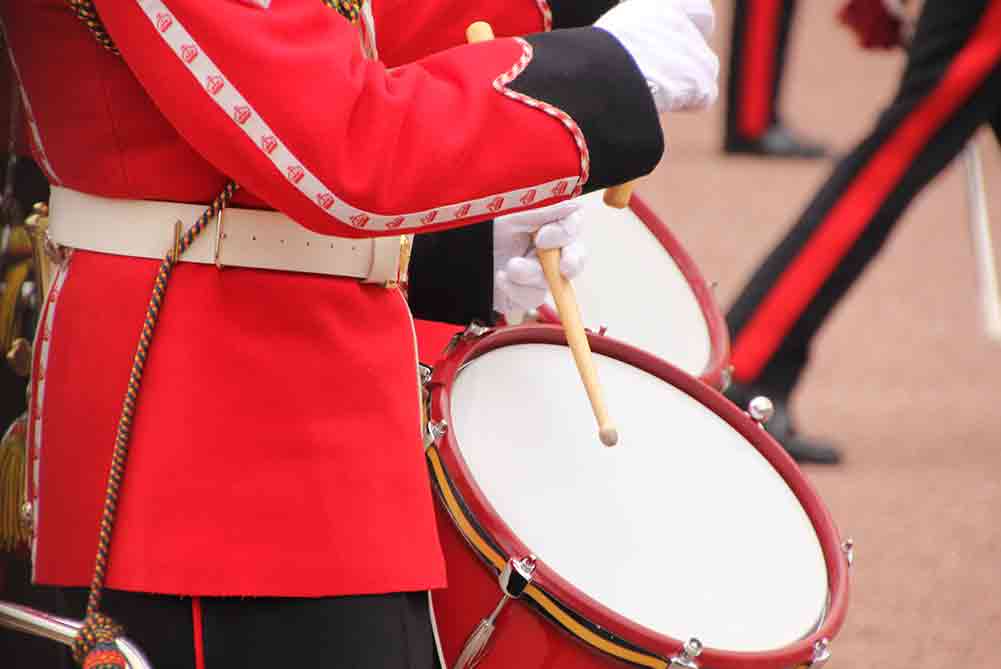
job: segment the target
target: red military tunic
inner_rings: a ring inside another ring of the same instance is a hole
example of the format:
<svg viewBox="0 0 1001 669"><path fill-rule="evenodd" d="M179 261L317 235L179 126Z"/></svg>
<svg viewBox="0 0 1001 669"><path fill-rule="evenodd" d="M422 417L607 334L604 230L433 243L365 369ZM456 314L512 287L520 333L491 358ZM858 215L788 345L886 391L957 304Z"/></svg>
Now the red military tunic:
<svg viewBox="0 0 1001 669"><path fill-rule="evenodd" d="M651 170L663 149L656 113L636 66L614 38L592 27L462 46L464 27L474 20L488 20L500 36L545 30L561 5L538 0L375 2L375 26L382 63L364 59L356 27L317 0L273 0L267 9L236 0L97 0L96 5L122 56L105 52L60 0L4 0L2 20L20 80L37 158L54 184L105 197L207 203L230 177L242 186L234 206L275 208L318 233L356 237L442 229L565 198L584 187L620 182ZM419 436L414 333L406 304L399 291L325 275L181 264L175 269L146 367L112 547L108 587L173 594L314 596L391 592L441 587L445 581ZM37 583L84 586L90 579L106 476L120 407L157 262L146 260L76 250L64 266L43 313L36 359L31 442Z"/></svg>

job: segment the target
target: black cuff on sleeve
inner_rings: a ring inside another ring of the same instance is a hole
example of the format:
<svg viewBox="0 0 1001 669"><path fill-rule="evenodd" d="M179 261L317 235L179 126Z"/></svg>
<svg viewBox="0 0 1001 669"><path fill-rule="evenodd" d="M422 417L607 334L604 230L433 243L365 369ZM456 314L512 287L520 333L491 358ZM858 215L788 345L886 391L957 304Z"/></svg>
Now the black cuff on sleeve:
<svg viewBox="0 0 1001 669"><path fill-rule="evenodd" d="M649 173L658 164L664 149L664 141L656 109L646 81L628 52L611 34L598 27L570 29L532 35L526 38L534 50L533 59L526 68L509 86L514 90L560 108L572 117L583 131L589 149L591 165L587 191L623 183Z"/></svg>
<svg viewBox="0 0 1001 669"><path fill-rule="evenodd" d="M414 318L465 325L475 320L491 324L493 317L493 221L486 222L436 233L416 235L410 261L408 299Z"/></svg>
<svg viewBox="0 0 1001 669"><path fill-rule="evenodd" d="M589 26L603 14L617 4L619 0L549 0L549 4L553 18L553 29L559 29Z"/></svg>

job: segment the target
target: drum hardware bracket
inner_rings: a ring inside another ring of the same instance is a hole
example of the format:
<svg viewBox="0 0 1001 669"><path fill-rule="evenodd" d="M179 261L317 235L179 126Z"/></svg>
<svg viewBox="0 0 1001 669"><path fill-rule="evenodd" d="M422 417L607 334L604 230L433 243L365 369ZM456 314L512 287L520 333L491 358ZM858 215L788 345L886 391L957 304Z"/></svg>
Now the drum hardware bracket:
<svg viewBox="0 0 1001 669"><path fill-rule="evenodd" d="M701 654L703 649L703 645L698 639L694 637L684 644L680 654L670 658L669 669L679 668L682 669L700 669L696 660Z"/></svg>
<svg viewBox="0 0 1001 669"><path fill-rule="evenodd" d="M763 427L772 417L775 411L773 402L768 398L763 396L755 397L749 402L747 412L754 421Z"/></svg>
<svg viewBox="0 0 1001 669"><path fill-rule="evenodd" d="M721 386L720 391L725 392L731 386L733 379L734 365L727 365L721 372L720 382Z"/></svg>
<svg viewBox="0 0 1001 669"><path fill-rule="evenodd" d="M443 353L443 355L446 355L454 350L460 341L479 338L487 334L494 329L474 320L468 324L463 331L453 335Z"/></svg>
<svg viewBox="0 0 1001 669"><path fill-rule="evenodd" d="M426 432L424 436L425 448L428 448L439 440L443 436L447 433L448 426L447 422L443 420L439 422L431 421L427 422Z"/></svg>
<svg viewBox="0 0 1001 669"><path fill-rule="evenodd" d="M808 666L809 669L819 669L825 665L830 659L832 655L830 648L830 641L826 637L816 642L814 646L813 656L811 662Z"/></svg>
<svg viewBox="0 0 1001 669"><path fill-rule="evenodd" d="M533 554L521 559L510 558L498 577L498 581L502 594L502 598L489 616L480 622L466 641L453 669L471 669L477 665L485 655L487 646L496 628L496 620L509 601L519 598L533 579L537 560Z"/></svg>
<svg viewBox="0 0 1001 669"><path fill-rule="evenodd" d="M430 366L423 363L418 363L419 377L422 386L427 386L431 381L433 374L433 367Z"/></svg>
<svg viewBox="0 0 1001 669"><path fill-rule="evenodd" d="M852 567L854 562L854 548L855 544L853 539L849 537L840 545L847 561L849 567Z"/></svg>

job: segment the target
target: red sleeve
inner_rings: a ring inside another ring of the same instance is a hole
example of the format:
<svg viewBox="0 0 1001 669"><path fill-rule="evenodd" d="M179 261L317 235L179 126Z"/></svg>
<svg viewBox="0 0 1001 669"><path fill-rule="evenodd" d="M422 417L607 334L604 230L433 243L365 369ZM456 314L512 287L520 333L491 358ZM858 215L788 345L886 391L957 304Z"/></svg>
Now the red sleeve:
<svg viewBox="0 0 1001 669"><path fill-rule="evenodd" d="M379 58L390 67L415 61L430 54L465 43L465 28L474 21L486 21L492 26L496 35L501 37L520 36L557 29L589 26L599 17L616 4L618 0L477 0L442 0L418 2L411 0L371 0L379 46Z"/></svg>
<svg viewBox="0 0 1001 669"><path fill-rule="evenodd" d="M466 43L465 30L474 21L487 21L498 37L519 36L551 30L552 16L548 0L443 0L415 2L411 0L371 0L380 59L390 67L416 61L428 55Z"/></svg>
<svg viewBox="0 0 1001 669"><path fill-rule="evenodd" d="M228 0L97 0L99 13L130 68L163 114L193 148L225 174L305 226L318 231L347 236L366 236L451 227L565 198L585 183L590 167L586 137L575 119L557 108L511 89L530 65L545 77L559 68L533 65L535 47L522 40L506 39L455 48L393 70L362 57L357 28L316 0L274 0L266 10ZM615 123L597 124L600 144L614 143ZM647 129L653 146L660 140L655 114ZM558 82L559 86L587 91L588 81ZM557 59L563 46L546 49L542 61ZM635 148L626 141L620 148L622 156Z"/></svg>

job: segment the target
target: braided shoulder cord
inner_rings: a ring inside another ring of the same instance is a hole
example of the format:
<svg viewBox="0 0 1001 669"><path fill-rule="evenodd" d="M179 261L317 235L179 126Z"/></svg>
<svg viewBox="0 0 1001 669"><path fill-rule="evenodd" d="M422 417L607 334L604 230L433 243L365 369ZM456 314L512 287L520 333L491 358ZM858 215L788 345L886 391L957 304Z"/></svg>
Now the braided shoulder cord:
<svg viewBox="0 0 1001 669"><path fill-rule="evenodd" d="M239 186L230 181L198 219L179 239L176 248L169 251L160 263L134 358L118 426L101 519L95 569L90 589L84 622L73 643L73 658L84 667L113 667L116 650L113 645L116 637L122 635L122 628L99 610L107 572L112 531L127 459L132 426L145 365L166 292L170 274L182 255L220 212L227 206Z"/></svg>

